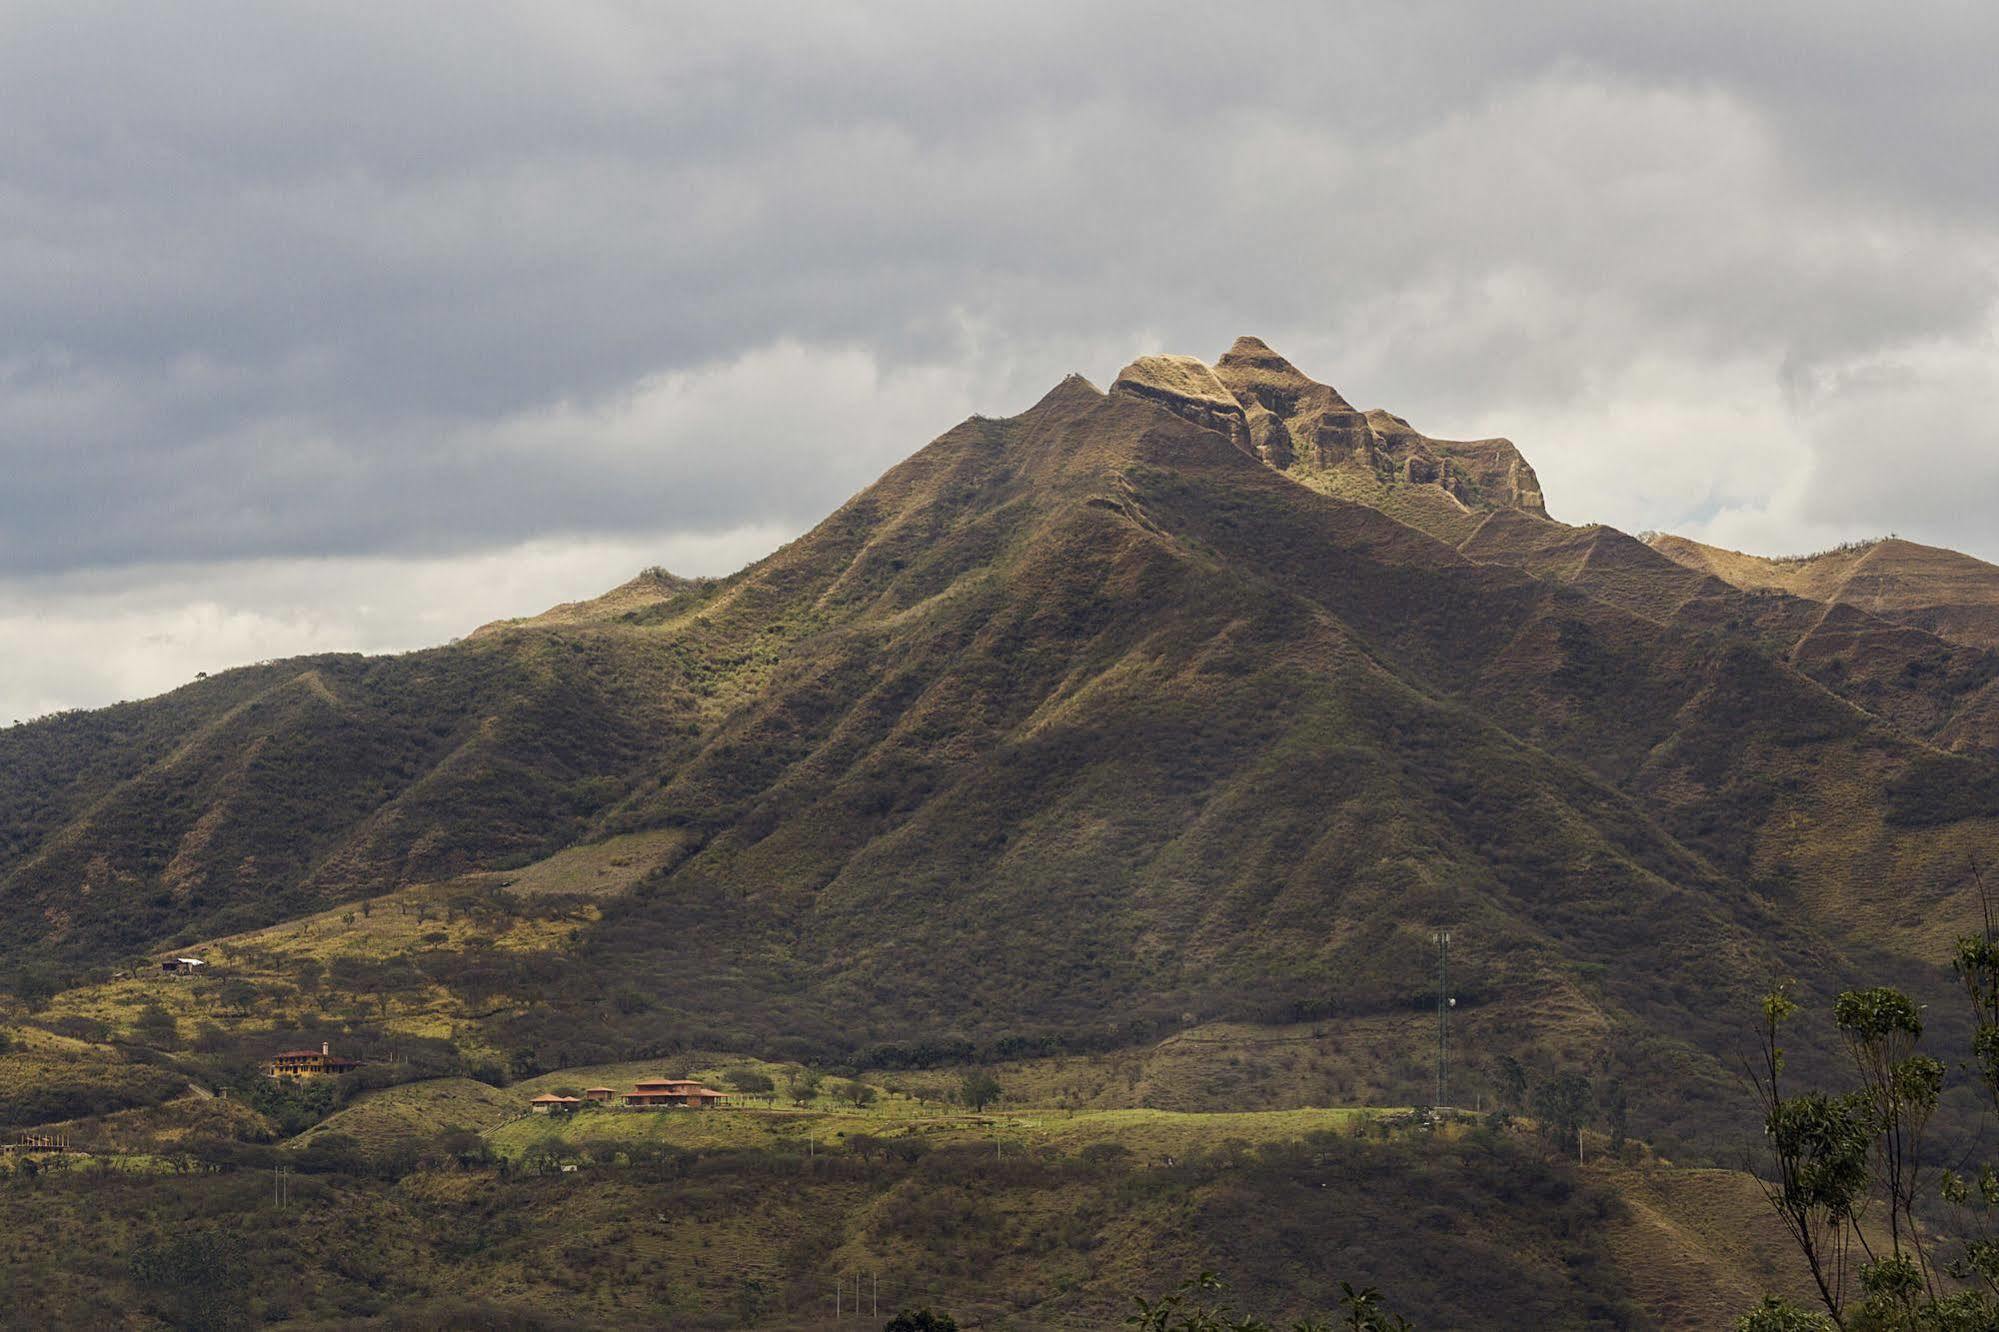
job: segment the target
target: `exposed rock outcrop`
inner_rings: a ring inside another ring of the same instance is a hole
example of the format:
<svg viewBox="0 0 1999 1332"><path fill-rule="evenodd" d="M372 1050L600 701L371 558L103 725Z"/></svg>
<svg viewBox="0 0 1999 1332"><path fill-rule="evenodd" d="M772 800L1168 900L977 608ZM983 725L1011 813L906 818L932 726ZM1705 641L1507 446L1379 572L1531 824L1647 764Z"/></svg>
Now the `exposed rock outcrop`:
<svg viewBox="0 0 1999 1332"><path fill-rule="evenodd" d="M1190 356L1157 355L1140 357L1122 370L1111 386L1110 394L1132 396L1156 402L1186 419L1222 433L1246 453L1253 452L1243 406L1206 364Z"/></svg>
<svg viewBox="0 0 1999 1332"><path fill-rule="evenodd" d="M1239 402L1271 412L1282 424L1287 438L1278 438L1274 427L1264 426L1261 439L1253 428L1251 439L1259 456L1281 471L1300 464L1323 471L1351 460L1373 466L1376 443L1365 417L1330 386L1311 380L1260 339L1241 336L1215 365L1215 375Z"/></svg>
<svg viewBox="0 0 1999 1332"><path fill-rule="evenodd" d="M1503 438L1463 441L1433 439L1413 429L1406 420L1377 409L1367 414L1370 427L1381 444L1383 458L1413 482L1419 471L1427 482L1439 485L1471 508L1513 508L1546 517L1544 497L1536 473L1512 442ZM1409 465L1412 460L1420 460L1413 469Z"/></svg>
<svg viewBox="0 0 1999 1332"><path fill-rule="evenodd" d="M1383 486L1432 486L1464 509L1510 508L1547 516L1538 477L1516 448L1507 439L1456 441L1433 439L1416 431L1404 420L1384 411L1358 411L1333 387L1311 380L1259 338L1239 337L1214 366L1214 377L1246 411L1251 451L1273 467L1313 484L1313 477L1350 470Z"/></svg>

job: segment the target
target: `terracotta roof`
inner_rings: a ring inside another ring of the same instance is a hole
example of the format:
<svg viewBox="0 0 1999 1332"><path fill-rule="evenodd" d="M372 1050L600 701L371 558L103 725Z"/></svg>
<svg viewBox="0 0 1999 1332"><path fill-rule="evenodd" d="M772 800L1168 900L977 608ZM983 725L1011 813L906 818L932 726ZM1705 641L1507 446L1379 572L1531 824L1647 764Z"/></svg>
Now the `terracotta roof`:
<svg viewBox="0 0 1999 1332"><path fill-rule="evenodd" d="M531 1103L558 1103L568 1098L566 1098L549 1093L545 1093L531 1098Z"/></svg>

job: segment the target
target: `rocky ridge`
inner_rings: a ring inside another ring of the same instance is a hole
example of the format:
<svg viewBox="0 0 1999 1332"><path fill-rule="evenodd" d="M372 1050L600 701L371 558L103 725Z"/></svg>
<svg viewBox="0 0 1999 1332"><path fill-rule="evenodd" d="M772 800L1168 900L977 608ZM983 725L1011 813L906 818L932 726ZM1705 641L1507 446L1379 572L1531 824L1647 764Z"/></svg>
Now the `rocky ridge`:
<svg viewBox="0 0 1999 1332"><path fill-rule="evenodd" d="M1155 402L1193 422L1224 434L1240 449L1276 470L1324 490L1324 478L1347 471L1391 487L1429 487L1466 513L1502 508L1547 516L1538 476L1514 444L1503 438L1469 441L1434 439L1414 429L1406 420L1382 410L1360 411L1328 385L1311 380L1259 338L1244 335L1211 367L1188 355L1141 356L1117 375L1110 392Z"/></svg>

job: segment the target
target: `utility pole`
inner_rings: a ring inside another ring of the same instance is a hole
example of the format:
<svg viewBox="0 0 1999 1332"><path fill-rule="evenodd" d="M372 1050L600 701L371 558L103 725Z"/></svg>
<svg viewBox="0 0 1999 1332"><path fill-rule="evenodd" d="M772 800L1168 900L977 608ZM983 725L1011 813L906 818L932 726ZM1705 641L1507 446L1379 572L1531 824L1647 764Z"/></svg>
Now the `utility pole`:
<svg viewBox="0 0 1999 1332"><path fill-rule="evenodd" d="M1451 937L1449 931L1437 931L1433 936L1438 949L1438 1009L1436 1087L1434 1106L1440 1109L1445 1103L1447 1084L1448 1017L1452 1001L1449 995L1448 968L1448 956Z"/></svg>

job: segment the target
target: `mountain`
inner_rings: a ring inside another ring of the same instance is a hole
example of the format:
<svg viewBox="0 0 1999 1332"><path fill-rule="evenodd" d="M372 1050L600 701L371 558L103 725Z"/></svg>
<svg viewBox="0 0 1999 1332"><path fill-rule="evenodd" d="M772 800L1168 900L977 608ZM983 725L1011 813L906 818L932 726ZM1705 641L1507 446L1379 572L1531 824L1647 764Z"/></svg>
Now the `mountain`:
<svg viewBox="0 0 1999 1332"><path fill-rule="evenodd" d="M1894 538L1855 543L1809 556L1772 559L1730 551L1666 534L1653 536L1651 546L1678 563L1747 590L1777 590L1825 603L1854 607L1884 620L1915 626L1946 640L1988 648L1999 647L1999 567L1960 553Z"/></svg>
<svg viewBox="0 0 1999 1332"><path fill-rule="evenodd" d="M1585 1064L1638 1088L1633 1121L1655 1134L1710 1134L1738 1117L1731 1063L1750 1000L1777 975L1935 977L1943 942L1977 915L1966 867L1999 818L1999 657L1973 634L1924 627L1917 564L1893 606L1733 581L1608 528L1553 521L1532 468L1508 440L1433 440L1387 412L1363 412L1247 337L1211 366L1187 357L1141 357L1103 390L1072 376L1019 416L964 421L795 541L730 578L686 581L654 570L609 594L399 658L319 657L225 672L160 698L0 731L0 946L25 974L86 981L129 953L234 934L421 884L508 887L594 845L626 862L568 925L517 949L452 934L401 961L353 959L349 979L385 1004L401 988L454 1019L453 1035L549 1068L702 1041L712 1048L834 1052L860 1066L1143 1046L1193 1026L1387 1023L1419 1040L1435 993L1433 931L1451 929L1461 1028L1474 1062L1512 1052L1539 1069ZM1428 1062L1392 1042L1350 1062L1366 1084L1406 1101L1425 1095ZM272 1003L303 991L276 968Z"/></svg>

